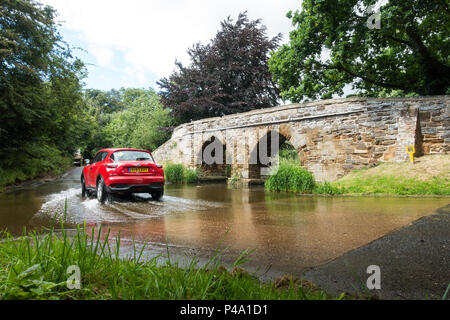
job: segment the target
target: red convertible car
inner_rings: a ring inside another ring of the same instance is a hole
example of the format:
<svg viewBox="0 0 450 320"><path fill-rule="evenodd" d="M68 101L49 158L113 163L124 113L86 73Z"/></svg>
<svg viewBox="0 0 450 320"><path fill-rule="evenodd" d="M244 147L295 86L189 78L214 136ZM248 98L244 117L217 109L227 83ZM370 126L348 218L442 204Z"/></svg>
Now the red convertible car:
<svg viewBox="0 0 450 320"><path fill-rule="evenodd" d="M92 192L96 192L98 201L104 202L109 193L150 193L153 199L158 200L163 196L164 190L164 172L161 165L156 164L149 150L121 148L114 149L103 149L97 152L92 161L87 163L82 172L81 179L82 197L88 195Z"/></svg>

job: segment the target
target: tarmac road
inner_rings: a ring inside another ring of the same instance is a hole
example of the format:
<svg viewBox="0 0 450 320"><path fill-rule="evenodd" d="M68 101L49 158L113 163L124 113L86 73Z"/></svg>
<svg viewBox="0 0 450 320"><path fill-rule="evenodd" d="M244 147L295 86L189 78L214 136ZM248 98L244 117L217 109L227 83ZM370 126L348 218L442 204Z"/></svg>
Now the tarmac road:
<svg viewBox="0 0 450 320"><path fill-rule="evenodd" d="M445 207L437 210L436 214L426 216L402 228L359 248L352 250L340 257L330 262L312 269L304 274L305 278L311 280L324 289L332 293L342 292L355 293L368 293L384 299L441 299L450 284L450 204ZM368 290L366 284L367 279L372 275L365 272L370 265L376 265L380 267L381 275L381 290ZM450 291L445 299L450 300Z"/></svg>

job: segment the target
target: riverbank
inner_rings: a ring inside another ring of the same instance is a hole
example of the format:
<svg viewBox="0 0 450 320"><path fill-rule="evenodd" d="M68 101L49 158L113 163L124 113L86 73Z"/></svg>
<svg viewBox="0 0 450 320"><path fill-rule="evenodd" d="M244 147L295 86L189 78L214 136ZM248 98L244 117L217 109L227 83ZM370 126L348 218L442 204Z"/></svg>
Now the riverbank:
<svg viewBox="0 0 450 320"><path fill-rule="evenodd" d="M45 174L43 174L39 177L35 178L26 179L22 181L7 185L7 186L0 187L0 193L13 191L32 185L36 185L52 181L54 181L64 176L67 172L69 170L74 167L67 166L69 167L62 169L64 170L59 170Z"/></svg>
<svg viewBox="0 0 450 320"><path fill-rule="evenodd" d="M320 183L315 182L312 174L300 167L296 161L281 161L277 172L269 177L265 184L266 189L272 191L288 191L302 194L325 195L342 195L355 196L364 195L387 196L450 196L450 155L428 155L415 159L415 163L407 163L383 162L373 167L356 170L336 181Z"/></svg>
<svg viewBox="0 0 450 320"><path fill-rule="evenodd" d="M63 175L72 165L72 159L68 157L57 154L52 156L50 159L27 159L24 164L13 169L6 169L0 168L0 193L11 190L14 190L30 184L55 180Z"/></svg>
<svg viewBox="0 0 450 320"><path fill-rule="evenodd" d="M388 162L382 163L375 167L362 169L354 171L337 181L329 184L334 188L338 190L340 194L359 195L425 195L450 196L450 155L428 155L415 159L415 163L400 163Z"/></svg>
<svg viewBox="0 0 450 320"><path fill-rule="evenodd" d="M310 299L317 300L350 298L343 295L330 295L308 281L302 281L289 277L282 277L271 283L263 283L240 267L248 258L244 252L229 269L220 264L220 251L205 264L200 266L196 258L182 268L170 257L162 264L158 261L158 257L148 260L142 259L143 249L134 249L129 259L119 259L120 238L111 244L108 240L109 231L105 236L104 240L100 240L101 229L94 236L94 231L89 235L81 228L71 238L64 231L58 236L53 232L43 235L32 232L16 239L8 234L3 234L4 238L0 245L0 299L175 299L220 299L224 300L241 299L286 299L303 300ZM67 273L69 266L79 266L81 283L79 289L67 288L67 278L73 273Z"/></svg>

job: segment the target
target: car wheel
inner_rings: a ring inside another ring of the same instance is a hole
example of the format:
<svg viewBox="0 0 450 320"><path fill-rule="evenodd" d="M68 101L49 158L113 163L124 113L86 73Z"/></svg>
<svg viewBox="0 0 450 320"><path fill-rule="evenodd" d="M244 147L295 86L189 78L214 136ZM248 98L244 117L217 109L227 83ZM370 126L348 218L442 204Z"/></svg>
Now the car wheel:
<svg viewBox="0 0 450 320"><path fill-rule="evenodd" d="M97 183L97 199L100 203L104 203L107 197L107 192L106 187L102 178L103 177L100 177Z"/></svg>
<svg viewBox="0 0 450 320"><path fill-rule="evenodd" d="M81 196L84 197L88 196L89 195L87 190L86 188L84 176L82 174L81 179Z"/></svg>
<svg viewBox="0 0 450 320"><path fill-rule="evenodd" d="M164 193L163 191L160 191L156 192L152 192L151 195L154 200L160 200L162 197Z"/></svg>

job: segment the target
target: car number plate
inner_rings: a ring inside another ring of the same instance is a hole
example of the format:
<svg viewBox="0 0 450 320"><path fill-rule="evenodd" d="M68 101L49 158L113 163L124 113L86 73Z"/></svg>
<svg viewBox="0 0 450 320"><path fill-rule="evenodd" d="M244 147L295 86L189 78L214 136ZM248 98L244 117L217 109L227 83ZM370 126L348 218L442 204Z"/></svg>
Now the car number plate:
<svg viewBox="0 0 450 320"><path fill-rule="evenodd" d="M129 168L129 172L132 173L144 172L148 172L150 170L147 168Z"/></svg>

